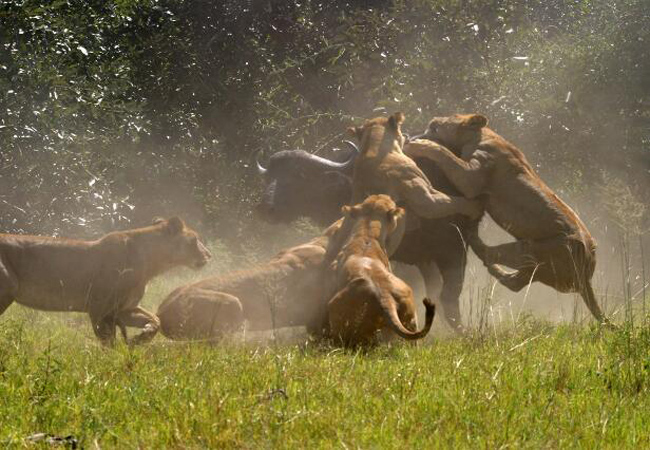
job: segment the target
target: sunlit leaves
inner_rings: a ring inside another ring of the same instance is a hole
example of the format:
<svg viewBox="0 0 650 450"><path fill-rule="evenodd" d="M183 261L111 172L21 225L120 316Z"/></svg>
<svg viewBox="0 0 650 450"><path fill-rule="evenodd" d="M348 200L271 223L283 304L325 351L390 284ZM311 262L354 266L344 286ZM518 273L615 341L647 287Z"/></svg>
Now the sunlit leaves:
<svg viewBox="0 0 650 450"><path fill-rule="evenodd" d="M431 116L462 111L486 113L497 130L522 147L537 167L555 177L578 166L587 177L601 173L583 166L609 163L636 170L650 140L647 126L650 83L648 14L642 0L618 0L610 4L596 2L399 0L391 2L256 2L232 0L213 2L181 2L174 0L119 0L107 1L58 0L0 3L0 201L0 220L1 230L89 233L133 222L142 223L167 211L192 214L217 229L226 221L239 230L239 217L250 213L258 185L248 169L252 153L299 147L325 155L338 144L347 125L370 116L399 109L407 112L406 128L419 130ZM610 148L624 148L614 159Z"/></svg>

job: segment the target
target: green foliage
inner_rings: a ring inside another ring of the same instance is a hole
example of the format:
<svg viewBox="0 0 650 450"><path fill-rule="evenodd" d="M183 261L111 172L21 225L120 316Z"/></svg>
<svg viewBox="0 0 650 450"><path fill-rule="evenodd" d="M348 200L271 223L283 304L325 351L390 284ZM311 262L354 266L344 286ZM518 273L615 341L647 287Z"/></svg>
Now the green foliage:
<svg viewBox="0 0 650 450"><path fill-rule="evenodd" d="M220 236L210 273L244 266L252 249L261 259L316 232L304 223L292 229L264 226L250 216L260 188L249 167L253 153L299 147L333 157L346 126L372 116L402 109L407 115L406 129L418 132L433 115L478 111L487 115L495 129L522 148L543 176L561 193L589 199L586 213L599 214L603 203L616 223L640 235L649 228L647 201L650 140L650 13L646 0L580 1L506 0L282 1L76 0L0 0L0 231L85 236L147 222L155 215L181 214L192 226ZM356 354L319 346L252 348L235 344L223 347L175 344L159 339L145 348L107 351L98 347L84 316L34 313L14 306L0 322L0 443L23 446L31 433L75 434L85 446L154 448L354 446L363 447L487 447L648 446L649 333L645 326L608 333L564 327L555 330L535 322L417 348L397 346ZM144 304L150 306L170 291L169 284L154 284ZM268 235L274 235L273 249L257 250ZM183 277L166 281L174 286L188 280Z"/></svg>
<svg viewBox="0 0 650 450"><path fill-rule="evenodd" d="M119 448L328 447L387 447L465 448L514 446L532 448L599 447L636 448L648 446L650 342L647 329L602 332L565 326L555 329L533 321L515 329L499 329L488 337L443 340L416 347L401 344L365 352L353 352L313 345L257 347L235 343L212 347L201 344L180 344L158 339L150 345L132 350L122 346L110 351L98 347L87 324L15 308L0 326L0 405L4 418L0 423L0 443L27 447L26 437L39 432L61 436L74 435L84 447Z"/></svg>
<svg viewBox="0 0 650 450"><path fill-rule="evenodd" d="M587 1L459 1L447 0L336 2L225 1L217 2L145 1L13 0L0 3L0 227L4 230L88 235L133 223L146 223L155 215L182 214L204 231L227 232L233 239L259 232L250 214L260 186L250 168L252 153L298 147L338 157L334 151L347 125L384 112L405 110L408 130L417 131L434 115L475 111L487 113L493 127L521 147L558 192L589 196L592 184L601 182L602 169L633 179L635 197L648 187L650 64L648 13L645 0Z"/></svg>

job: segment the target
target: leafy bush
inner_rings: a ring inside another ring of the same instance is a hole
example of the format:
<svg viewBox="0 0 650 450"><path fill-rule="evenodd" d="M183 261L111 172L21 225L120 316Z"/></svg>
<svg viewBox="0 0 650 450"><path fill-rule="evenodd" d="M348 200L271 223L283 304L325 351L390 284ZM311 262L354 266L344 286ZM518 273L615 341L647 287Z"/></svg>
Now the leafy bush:
<svg viewBox="0 0 650 450"><path fill-rule="evenodd" d="M602 169L626 176L637 199L648 187L650 74L650 29L644 0L617 0L611 3L509 0L500 2L432 0L405 1L289 2L141 0L86 1L78 0L23 0L0 4L0 162L0 230L85 235L149 221L153 215L182 214L203 230L238 236L264 232L249 215L260 188L249 167L253 153L299 147L331 156L349 123L397 109L407 112L407 128L418 131L431 116L463 111L481 111L489 116L493 127L524 149L544 177L562 193L587 196L602 179Z"/></svg>

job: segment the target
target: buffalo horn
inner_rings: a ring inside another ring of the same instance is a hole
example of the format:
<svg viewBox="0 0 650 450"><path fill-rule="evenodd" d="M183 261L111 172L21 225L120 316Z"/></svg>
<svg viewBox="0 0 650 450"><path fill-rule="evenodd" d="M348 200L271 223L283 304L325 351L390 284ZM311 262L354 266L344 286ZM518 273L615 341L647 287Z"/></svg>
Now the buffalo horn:
<svg viewBox="0 0 650 450"><path fill-rule="evenodd" d="M407 142L408 142L420 139L428 139L427 137L427 133L423 133L414 136L410 136L407 138Z"/></svg>
<svg viewBox="0 0 650 450"><path fill-rule="evenodd" d="M259 160L259 156L262 151L260 149L257 153L256 151L255 159L258 172L260 175L264 175L267 173L268 169L264 168L260 162Z"/></svg>
<svg viewBox="0 0 650 450"><path fill-rule="evenodd" d="M353 142L349 140L344 140L343 142L353 149L355 153L356 154L360 154L361 152L357 145Z"/></svg>
<svg viewBox="0 0 650 450"><path fill-rule="evenodd" d="M324 165L331 169L341 170L345 170L353 166L355 160L359 152L358 147L353 143L349 141L343 141L347 144L352 147L355 151L351 153L351 154L347 161L341 162L337 162L321 157L312 154L310 156L312 160Z"/></svg>

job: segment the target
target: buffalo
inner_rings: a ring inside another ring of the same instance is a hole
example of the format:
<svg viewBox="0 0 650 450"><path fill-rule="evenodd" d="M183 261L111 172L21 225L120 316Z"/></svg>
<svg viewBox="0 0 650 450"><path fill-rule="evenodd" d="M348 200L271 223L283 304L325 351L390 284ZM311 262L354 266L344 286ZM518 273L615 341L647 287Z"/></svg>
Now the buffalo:
<svg viewBox="0 0 650 450"><path fill-rule="evenodd" d="M267 169L256 159L258 173L264 176L267 182L263 197L256 209L258 214L266 221L274 223L288 223L302 216L311 218L320 225L327 226L339 218L341 209L350 199L352 194L351 175L355 159L357 155L356 147L351 141L344 141L353 149L346 162L335 162L301 150L284 150L271 155ZM313 184L318 184L318 188Z"/></svg>
<svg viewBox="0 0 650 450"><path fill-rule="evenodd" d="M287 223L300 217L306 217L325 227L340 218L341 206L350 203L352 192L352 177L354 162L359 150L353 142L345 141L352 149L346 161L341 163L316 156L302 150L283 150L272 155L266 168L257 158L256 164L258 171L264 178L265 190L257 211L264 220L275 223ZM440 299L445 319L455 331L462 330L459 300L464 280L467 257L466 236L477 223L462 215L454 215L440 219L419 219L419 227L407 230L399 247L391 258L395 261L417 266L423 278L427 297L434 297L435 285L435 267L439 270L442 280ZM440 169L429 160L424 158L415 160L435 188L449 195L461 195Z"/></svg>

